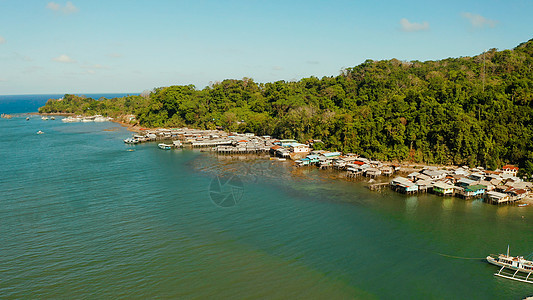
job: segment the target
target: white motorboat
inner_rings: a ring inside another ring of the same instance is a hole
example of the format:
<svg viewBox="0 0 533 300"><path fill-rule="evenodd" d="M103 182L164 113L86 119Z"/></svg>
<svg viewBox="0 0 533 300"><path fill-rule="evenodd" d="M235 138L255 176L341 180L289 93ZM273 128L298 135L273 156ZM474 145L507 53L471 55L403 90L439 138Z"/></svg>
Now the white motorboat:
<svg viewBox="0 0 533 300"><path fill-rule="evenodd" d="M500 270L493 275L513 280L530 283L533 283L533 279L531 275L533 272L533 261L528 260L521 256L510 256L509 253L509 246L506 254L501 254L497 255L491 254L486 258L489 263L499 266ZM511 271L512 275L511 273L504 271Z"/></svg>
<svg viewBox="0 0 533 300"><path fill-rule="evenodd" d="M62 122L69 123L80 122L81 120L81 118L77 117L73 117L69 116L67 117L62 119Z"/></svg>
<svg viewBox="0 0 533 300"><path fill-rule="evenodd" d="M112 118L107 117L104 117L100 115L98 115L94 118L94 122L105 122L110 120Z"/></svg>
<svg viewBox="0 0 533 300"><path fill-rule="evenodd" d="M128 138L124 140L124 143L131 144L135 144L139 143L139 140L138 140L134 138Z"/></svg>

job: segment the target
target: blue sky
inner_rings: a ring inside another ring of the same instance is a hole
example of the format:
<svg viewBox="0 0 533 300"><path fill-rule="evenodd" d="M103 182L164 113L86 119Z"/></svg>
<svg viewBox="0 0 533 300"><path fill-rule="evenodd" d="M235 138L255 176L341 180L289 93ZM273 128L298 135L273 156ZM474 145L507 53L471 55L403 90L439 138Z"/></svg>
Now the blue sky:
<svg viewBox="0 0 533 300"><path fill-rule="evenodd" d="M269 82L279 80L296 80L313 75L318 77L337 75L342 68L355 66L367 59L436 60L450 57L471 56L490 48L509 49L533 37L533 0L479 1L255 1L156 1L74 0L70 1L0 0L0 94L64 93L139 92L157 87L179 84L193 84L200 90L210 83L229 78L251 77L257 82Z"/></svg>

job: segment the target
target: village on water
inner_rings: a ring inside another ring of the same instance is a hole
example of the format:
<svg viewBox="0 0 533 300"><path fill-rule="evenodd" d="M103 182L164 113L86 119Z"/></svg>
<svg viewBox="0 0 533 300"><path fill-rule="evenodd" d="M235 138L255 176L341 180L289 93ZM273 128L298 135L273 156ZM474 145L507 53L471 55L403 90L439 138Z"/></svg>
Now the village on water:
<svg viewBox="0 0 533 300"><path fill-rule="evenodd" d="M505 165L500 169L492 171L480 167L472 168L466 166L450 167L421 166L417 168L409 167L396 163L386 163L366 158L356 154L336 152L321 150L313 150L313 144L322 141L316 140L311 140L301 143L292 139L279 140L270 136L257 136L251 133L230 133L220 130L202 130L185 128L173 129L148 129L140 128L136 134L123 142L133 144L152 141L170 141L170 144L160 143L159 148L168 150L174 148L188 147L197 148L203 148L219 154L250 154L267 153L281 160L292 159L297 167L313 166L323 169L335 169L345 173L346 178L368 177L372 178L385 177L393 178L389 182L370 184L369 189L377 189L387 186L398 193L411 194L430 192L438 195L457 197L468 199L481 199L492 204L511 204L518 203L528 197L533 188L533 183L523 180L517 176L518 167L511 165ZM517 205L524 206L528 204L521 203Z"/></svg>

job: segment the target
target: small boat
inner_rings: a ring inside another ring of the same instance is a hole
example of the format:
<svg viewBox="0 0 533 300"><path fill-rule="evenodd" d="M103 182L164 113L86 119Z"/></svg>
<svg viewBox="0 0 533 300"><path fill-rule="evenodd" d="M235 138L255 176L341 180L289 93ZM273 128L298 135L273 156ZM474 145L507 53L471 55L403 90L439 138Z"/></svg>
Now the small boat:
<svg viewBox="0 0 533 300"><path fill-rule="evenodd" d="M36 133L39 134L44 134L44 132L40 130Z"/></svg>
<svg viewBox="0 0 533 300"><path fill-rule="evenodd" d="M170 150L172 147L172 145L164 144L165 143L162 143L158 144L158 147L161 149L166 150Z"/></svg>
<svg viewBox="0 0 533 300"><path fill-rule="evenodd" d="M68 123L81 122L81 118L79 117L75 117L69 116L60 120L62 120L62 122Z"/></svg>
<svg viewBox="0 0 533 300"><path fill-rule="evenodd" d="M135 144L139 143L139 140L138 140L134 138L128 138L124 140L124 143L131 144Z"/></svg>
<svg viewBox="0 0 533 300"><path fill-rule="evenodd" d="M94 122L104 122L112 120L113 119L109 117L105 117L101 115L96 115L94 119Z"/></svg>
<svg viewBox="0 0 533 300"><path fill-rule="evenodd" d="M31 118L28 117L26 117L26 121L27 121Z"/></svg>
<svg viewBox="0 0 533 300"><path fill-rule="evenodd" d="M135 149L128 149L125 151L131 152L135 151Z"/></svg>
<svg viewBox="0 0 533 300"><path fill-rule="evenodd" d="M493 274L496 276L527 283L533 283L533 278L530 276L533 272L533 261L528 260L521 256L514 257L509 255L509 245L507 249L507 254L502 254L496 255L492 254L486 257L488 262L497 266L501 267L498 273ZM502 271L511 271L512 274L504 272Z"/></svg>
<svg viewBox="0 0 533 300"><path fill-rule="evenodd" d="M54 120L55 120L55 117L53 116L49 119Z"/></svg>
<svg viewBox="0 0 533 300"><path fill-rule="evenodd" d="M45 121L48 120L48 117L44 116L41 118L41 119Z"/></svg>
<svg viewBox="0 0 533 300"><path fill-rule="evenodd" d="M517 205L519 207L524 207L529 205L526 203L522 203Z"/></svg>

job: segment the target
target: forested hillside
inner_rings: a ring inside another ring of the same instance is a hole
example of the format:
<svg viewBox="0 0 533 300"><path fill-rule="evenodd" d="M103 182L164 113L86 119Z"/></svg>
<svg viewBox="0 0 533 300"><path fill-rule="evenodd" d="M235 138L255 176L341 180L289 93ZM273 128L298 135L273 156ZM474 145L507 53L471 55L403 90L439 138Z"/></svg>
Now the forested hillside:
<svg viewBox="0 0 533 300"><path fill-rule="evenodd" d="M493 49L474 57L451 58L438 61L400 61L395 59L383 61L368 60L360 65L343 70L339 76L318 78L312 77L293 82L280 81L269 83L256 83L251 79L225 80L200 90L191 85L156 88L147 97L133 96L116 99L103 99L99 101L68 95L61 101L50 100L39 112L54 112L99 113L114 116L122 114L135 114L140 125L148 127L174 127L185 126L203 128L215 128L220 125L227 130L273 135L282 138L295 138L299 140L321 139L329 149L356 153L380 160L410 160L429 163L479 165L495 169L505 163L515 163L528 173L533 173L533 39L510 50L499 51Z"/></svg>

